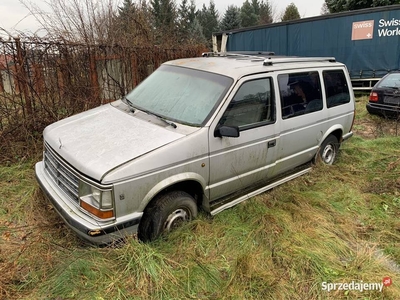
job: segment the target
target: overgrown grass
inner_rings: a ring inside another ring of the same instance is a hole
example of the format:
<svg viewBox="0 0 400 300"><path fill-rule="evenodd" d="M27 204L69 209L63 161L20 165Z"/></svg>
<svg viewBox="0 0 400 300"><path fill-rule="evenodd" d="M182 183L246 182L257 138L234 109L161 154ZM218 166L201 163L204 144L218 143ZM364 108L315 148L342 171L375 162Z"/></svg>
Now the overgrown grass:
<svg viewBox="0 0 400 300"><path fill-rule="evenodd" d="M365 107L368 102L369 97L368 95L364 95L357 98L356 103L356 121L354 125L354 129L360 136L370 138L375 138L389 136L400 136L400 120L386 119L380 116L370 115L367 111Z"/></svg>
<svg viewBox="0 0 400 300"><path fill-rule="evenodd" d="M355 136L342 145L338 163L333 166L318 165L308 174L243 203L212 218L204 215L165 238L149 244L142 244L132 238L118 248L95 248L82 244L62 222L42 195L35 182L32 161L0 167L0 298L11 299L397 299L400 294L400 191L400 140L390 132L381 132L379 136L359 134L361 121L371 126L380 121L364 113L361 99L357 105L358 113ZM389 275L394 283L381 291L322 291L322 283L380 282Z"/></svg>

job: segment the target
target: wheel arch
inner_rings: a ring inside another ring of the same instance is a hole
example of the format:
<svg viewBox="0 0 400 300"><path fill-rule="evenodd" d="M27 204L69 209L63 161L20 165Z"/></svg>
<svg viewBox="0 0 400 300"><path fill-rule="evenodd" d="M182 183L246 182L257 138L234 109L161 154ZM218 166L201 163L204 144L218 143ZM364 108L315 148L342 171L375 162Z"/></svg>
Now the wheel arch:
<svg viewBox="0 0 400 300"><path fill-rule="evenodd" d="M335 136L339 142L338 149L340 146L340 144L342 140L343 134L343 127L339 125L337 125L326 131L326 132L321 139L319 145L318 149L316 153L311 161L314 164L316 164L319 156L320 155L321 147L327 138L331 135Z"/></svg>
<svg viewBox="0 0 400 300"><path fill-rule="evenodd" d="M321 146L328 136L331 135L335 136L339 142L339 146L342 140L343 135L343 131L344 131L342 126L338 125L337 125L326 131L326 132L322 138L321 138L319 146Z"/></svg>
<svg viewBox="0 0 400 300"><path fill-rule="evenodd" d="M204 192L206 184L205 179L195 173L183 173L163 180L154 186L146 195L140 205L139 210L142 211L160 195L176 190L184 191L185 192L194 198L198 207L202 206L204 198L205 197Z"/></svg>

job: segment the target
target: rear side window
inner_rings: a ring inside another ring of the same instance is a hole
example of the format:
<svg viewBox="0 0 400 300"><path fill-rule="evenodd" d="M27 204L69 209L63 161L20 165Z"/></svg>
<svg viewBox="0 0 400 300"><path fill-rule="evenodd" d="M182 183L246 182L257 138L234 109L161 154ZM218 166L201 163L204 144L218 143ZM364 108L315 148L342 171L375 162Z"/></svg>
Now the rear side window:
<svg viewBox="0 0 400 300"><path fill-rule="evenodd" d="M349 89L346 78L344 74L343 70L331 70L329 71L323 71L323 77L327 102L327 107L330 108L348 103L350 102L350 98Z"/></svg>
<svg viewBox="0 0 400 300"><path fill-rule="evenodd" d="M275 120L275 105L274 94L272 88L272 82L271 78L265 78L261 79L253 80L243 83L239 89L230 103L219 123L220 125L233 126L237 126L242 130L262 125L268 123L273 123Z"/></svg>
<svg viewBox="0 0 400 300"><path fill-rule="evenodd" d="M323 106L320 78L319 74L316 70L312 72L308 72L284 74L279 75L278 79L281 98L282 114L282 118L285 119L322 110Z"/></svg>

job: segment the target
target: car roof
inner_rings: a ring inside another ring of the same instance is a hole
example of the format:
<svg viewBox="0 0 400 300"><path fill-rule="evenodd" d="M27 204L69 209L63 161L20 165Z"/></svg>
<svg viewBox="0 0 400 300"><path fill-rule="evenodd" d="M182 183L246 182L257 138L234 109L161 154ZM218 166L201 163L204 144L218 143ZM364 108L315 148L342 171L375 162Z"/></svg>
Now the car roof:
<svg viewBox="0 0 400 300"><path fill-rule="evenodd" d="M238 79L247 75L284 70L302 69L311 68L320 68L336 66L336 67L344 65L338 62L332 57L292 57L269 55L245 55L234 53L235 54L226 53L223 55L217 55L206 53L201 57L181 59L166 62L164 64L200 70L219 74Z"/></svg>

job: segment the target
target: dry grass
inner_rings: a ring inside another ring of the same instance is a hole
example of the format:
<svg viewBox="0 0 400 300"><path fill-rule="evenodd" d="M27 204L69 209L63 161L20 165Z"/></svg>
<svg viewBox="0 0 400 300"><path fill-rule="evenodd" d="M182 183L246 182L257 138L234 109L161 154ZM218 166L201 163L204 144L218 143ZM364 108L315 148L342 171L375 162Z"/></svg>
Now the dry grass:
<svg viewBox="0 0 400 300"><path fill-rule="evenodd" d="M232 299L397 299L400 292L400 248L400 195L399 191L400 165L400 142L389 130L376 139L374 135L361 135L360 115L364 115L361 124L368 123L371 128L376 119L365 114L358 102L357 135L343 145L338 164L331 166L318 166L308 174L252 199L211 219L204 216L174 232L164 239L145 245L132 238L119 248L93 248L82 244L70 230L64 225L40 192L35 181L32 161L0 167L0 273L0 298L11 299ZM382 293L374 291L322 291L322 282L340 283L349 282L380 283L385 276L392 277L393 285L384 288Z"/></svg>
<svg viewBox="0 0 400 300"><path fill-rule="evenodd" d="M400 120L388 119L383 118L379 116L370 115L366 110L365 106L368 102L368 96L364 95L357 98L356 107L357 114L356 115L356 121L355 125L353 129L356 135L369 139L387 136L400 136Z"/></svg>

